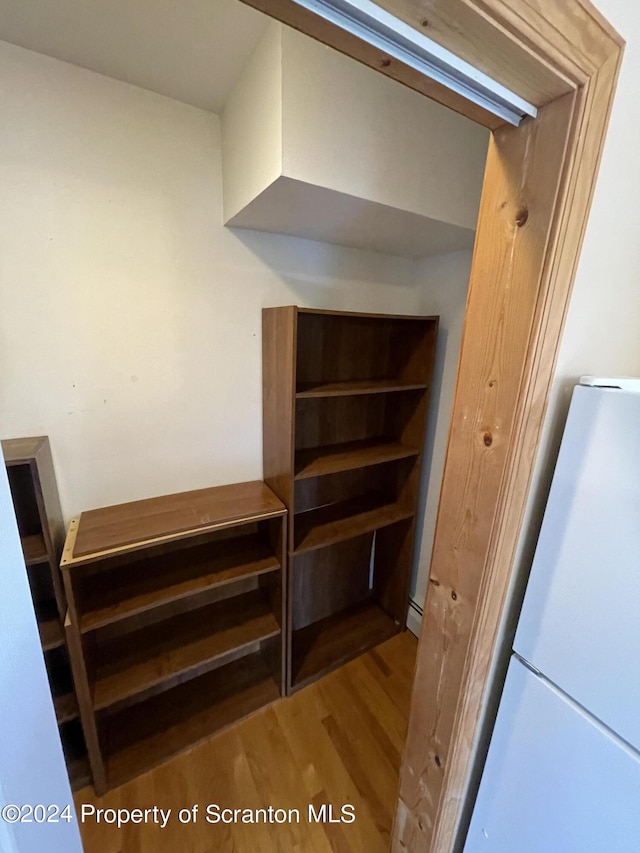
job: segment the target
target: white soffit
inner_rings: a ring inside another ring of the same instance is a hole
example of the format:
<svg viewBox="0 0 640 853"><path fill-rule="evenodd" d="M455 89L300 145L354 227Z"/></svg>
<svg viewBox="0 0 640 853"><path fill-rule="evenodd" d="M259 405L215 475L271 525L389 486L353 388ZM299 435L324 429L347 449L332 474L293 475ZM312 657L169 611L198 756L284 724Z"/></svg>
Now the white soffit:
<svg viewBox="0 0 640 853"><path fill-rule="evenodd" d="M326 243L411 258L416 258L473 248L475 234L474 230L461 227L284 176L280 176L225 224L229 226L289 235Z"/></svg>

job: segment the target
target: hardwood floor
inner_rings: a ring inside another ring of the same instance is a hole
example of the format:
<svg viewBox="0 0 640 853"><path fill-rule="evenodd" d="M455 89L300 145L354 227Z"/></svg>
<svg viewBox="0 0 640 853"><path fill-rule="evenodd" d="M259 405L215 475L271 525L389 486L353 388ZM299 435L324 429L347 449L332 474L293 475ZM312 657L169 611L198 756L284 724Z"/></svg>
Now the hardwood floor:
<svg viewBox="0 0 640 853"><path fill-rule="evenodd" d="M92 788L81 789L75 797L79 819L82 803L104 809L162 808L172 810L166 826L129 823L119 829L113 824L96 823L96 815L88 816L81 828L86 853L328 853L387 853L396 800L400 759L406 733L417 641L407 630L289 698L281 700L206 741L194 749L97 799ZM207 803L230 809L299 809L299 823L252 823L210 824L205 820ZM331 803L338 818L343 803L355 806L354 823L315 823L308 820L310 803L318 810L323 803ZM197 822L181 825L177 812L199 804Z"/></svg>

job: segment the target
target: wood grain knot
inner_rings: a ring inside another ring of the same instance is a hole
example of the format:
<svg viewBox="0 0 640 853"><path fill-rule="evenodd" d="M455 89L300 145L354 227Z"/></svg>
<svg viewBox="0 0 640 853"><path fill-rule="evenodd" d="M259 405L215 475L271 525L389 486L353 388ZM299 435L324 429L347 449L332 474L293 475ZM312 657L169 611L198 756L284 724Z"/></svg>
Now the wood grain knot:
<svg viewBox="0 0 640 853"><path fill-rule="evenodd" d="M452 591L451 594L451 598L455 601L456 601L458 597L456 592L454 591Z"/></svg>
<svg viewBox="0 0 640 853"><path fill-rule="evenodd" d="M520 228L525 225L528 219L529 214L528 210L524 205L518 209L515 219L516 226Z"/></svg>
<svg viewBox="0 0 640 853"><path fill-rule="evenodd" d="M485 446L489 447L492 445L493 439L493 438L490 432L485 432L483 436L483 441L485 445Z"/></svg>
<svg viewBox="0 0 640 853"><path fill-rule="evenodd" d="M440 586L440 582L437 579L433 578L429 578L429 583L430 583L437 587Z"/></svg>
<svg viewBox="0 0 640 853"><path fill-rule="evenodd" d="M390 66L391 62L391 60L387 58L380 60L380 67L385 68Z"/></svg>
<svg viewBox="0 0 640 853"><path fill-rule="evenodd" d="M442 764L440 757L437 755L435 755L434 758L435 763L438 768L441 768Z"/></svg>
<svg viewBox="0 0 640 853"><path fill-rule="evenodd" d="M427 28L430 24L430 21L427 19L423 19L420 23L423 28Z"/></svg>

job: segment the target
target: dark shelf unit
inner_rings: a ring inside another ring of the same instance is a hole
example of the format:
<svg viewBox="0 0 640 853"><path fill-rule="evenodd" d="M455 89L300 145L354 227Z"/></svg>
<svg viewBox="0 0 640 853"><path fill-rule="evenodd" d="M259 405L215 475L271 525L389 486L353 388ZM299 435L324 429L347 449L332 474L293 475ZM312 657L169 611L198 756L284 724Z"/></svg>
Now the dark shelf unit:
<svg viewBox="0 0 640 853"><path fill-rule="evenodd" d="M439 318L327 311L287 306L263 310L263 378L264 468L265 480L289 510L288 555L289 563L287 661L287 693L291 693L406 627L420 470Z"/></svg>
<svg viewBox="0 0 640 853"><path fill-rule="evenodd" d="M66 627L79 694L79 707L85 731L96 792L101 793L157 765L279 697L284 691L285 664L286 508L263 482L258 481L150 499L84 513L70 523L61 563L69 604L69 618Z"/></svg>
<svg viewBox="0 0 640 853"><path fill-rule="evenodd" d="M88 758L79 716L78 704L72 676L64 628L67 607L59 565L64 537L64 529L49 440L46 436L2 440L2 449L15 511L51 690L72 789L76 790L90 782Z"/></svg>

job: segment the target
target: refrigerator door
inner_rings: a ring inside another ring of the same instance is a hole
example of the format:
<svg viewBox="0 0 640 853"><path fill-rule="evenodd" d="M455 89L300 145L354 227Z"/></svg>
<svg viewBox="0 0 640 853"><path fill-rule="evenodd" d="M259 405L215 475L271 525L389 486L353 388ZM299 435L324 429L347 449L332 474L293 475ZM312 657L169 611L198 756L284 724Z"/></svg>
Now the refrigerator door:
<svg viewBox="0 0 640 853"><path fill-rule="evenodd" d="M640 394L627 391L579 386L575 388L514 645L514 650L567 694L640 751Z"/></svg>
<svg viewBox="0 0 640 853"><path fill-rule="evenodd" d="M551 685L528 669L516 658L512 658L480 787L463 853L637 853L640 844L640 757L572 703Z"/></svg>

